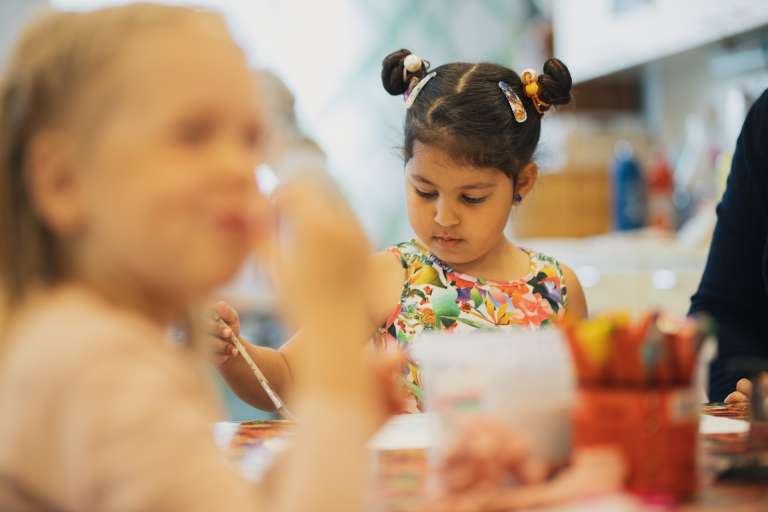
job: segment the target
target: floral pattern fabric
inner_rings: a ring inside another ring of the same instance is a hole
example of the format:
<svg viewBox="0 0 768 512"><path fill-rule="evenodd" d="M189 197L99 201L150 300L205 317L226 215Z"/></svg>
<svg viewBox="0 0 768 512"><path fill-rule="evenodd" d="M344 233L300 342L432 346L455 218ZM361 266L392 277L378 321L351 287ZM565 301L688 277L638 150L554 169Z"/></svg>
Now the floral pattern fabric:
<svg viewBox="0 0 768 512"><path fill-rule="evenodd" d="M559 322L564 316L567 305L567 289L559 262L553 258L523 249L530 257L529 273L521 279L509 281L491 281L457 272L432 254L414 239L387 249L398 256L406 273L400 302L395 310L376 334L375 343L381 349L396 345L406 348L423 330L435 330L457 332L480 329L538 329ZM422 395L419 368L410 362L404 379L413 397L408 409L415 413L422 408Z"/></svg>

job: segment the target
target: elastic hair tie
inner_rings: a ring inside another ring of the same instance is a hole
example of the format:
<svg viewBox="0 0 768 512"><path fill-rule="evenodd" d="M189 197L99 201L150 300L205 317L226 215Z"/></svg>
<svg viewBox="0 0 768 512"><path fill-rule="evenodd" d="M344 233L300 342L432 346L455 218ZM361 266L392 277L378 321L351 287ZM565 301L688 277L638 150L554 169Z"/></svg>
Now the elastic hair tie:
<svg viewBox="0 0 768 512"><path fill-rule="evenodd" d="M539 97L539 92L540 88L537 79L537 75L535 71L531 69L524 69L521 75L521 80L524 86L525 93L532 101L537 112L542 115L550 109L551 104L544 101Z"/></svg>

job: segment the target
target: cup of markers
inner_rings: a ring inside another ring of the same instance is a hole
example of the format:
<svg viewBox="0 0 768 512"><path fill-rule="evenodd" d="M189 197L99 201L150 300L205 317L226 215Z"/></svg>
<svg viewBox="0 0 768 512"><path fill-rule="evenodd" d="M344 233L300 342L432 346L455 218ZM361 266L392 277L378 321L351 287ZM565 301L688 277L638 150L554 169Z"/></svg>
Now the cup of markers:
<svg viewBox="0 0 768 512"><path fill-rule="evenodd" d="M565 327L565 332L572 354L578 382L577 401L573 416L573 438L575 447L613 445L623 453L629 469L626 485L627 490L652 501L674 503L688 500L696 493L698 481L696 460L698 433L699 406L694 386L694 377L699 349L712 330L711 322L706 317L693 317L680 321L675 321L656 312L650 312L633 321L626 313L606 314Z"/></svg>

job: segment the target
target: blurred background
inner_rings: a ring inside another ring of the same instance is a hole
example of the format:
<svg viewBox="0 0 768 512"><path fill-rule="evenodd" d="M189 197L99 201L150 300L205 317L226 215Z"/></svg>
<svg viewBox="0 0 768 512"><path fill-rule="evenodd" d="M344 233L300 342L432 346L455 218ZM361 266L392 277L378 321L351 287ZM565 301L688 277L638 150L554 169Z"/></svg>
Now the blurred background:
<svg viewBox="0 0 768 512"><path fill-rule="evenodd" d="M403 206L403 164L399 156L404 110L401 98L388 96L379 79L381 59L391 51L406 47L437 65L460 60L498 62L519 71L528 66L539 70L547 57L556 56L568 65L576 82L573 104L545 118L538 158L542 174L534 193L513 213L508 232L519 244L554 255L573 267L583 283L591 312L619 308L634 312L656 307L683 315L703 269L715 217L715 205L722 194L739 128L751 103L768 85L768 3L764 0L492 0L392 0L385 2L370 0L203 0L193 3L217 9L225 15L254 67L266 68L286 84L295 97L295 108L302 130L326 152L330 170L347 195L377 249L412 237ZM265 281L249 267L221 295L241 311L244 335L253 342L277 346L283 339ZM0 63L22 22L39 8L83 9L118 2L102 0L3 0L0 4ZM233 419L251 418L260 414L227 396Z"/></svg>

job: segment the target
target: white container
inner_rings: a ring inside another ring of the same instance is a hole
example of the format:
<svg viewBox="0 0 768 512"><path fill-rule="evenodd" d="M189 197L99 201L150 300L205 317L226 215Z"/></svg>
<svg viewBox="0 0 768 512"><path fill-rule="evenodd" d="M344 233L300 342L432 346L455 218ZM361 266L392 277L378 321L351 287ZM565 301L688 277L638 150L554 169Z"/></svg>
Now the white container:
<svg viewBox="0 0 768 512"><path fill-rule="evenodd" d="M415 340L412 349L412 358L420 365L425 397L426 410L435 414L439 426L436 443L438 448L451 442L459 423L469 420L474 416L495 416L507 424L516 432L528 440L534 454L550 462L558 463L567 460L570 452L570 417L575 395L575 380L569 350L561 333L553 329L537 331L482 331L458 334L428 333Z"/></svg>

